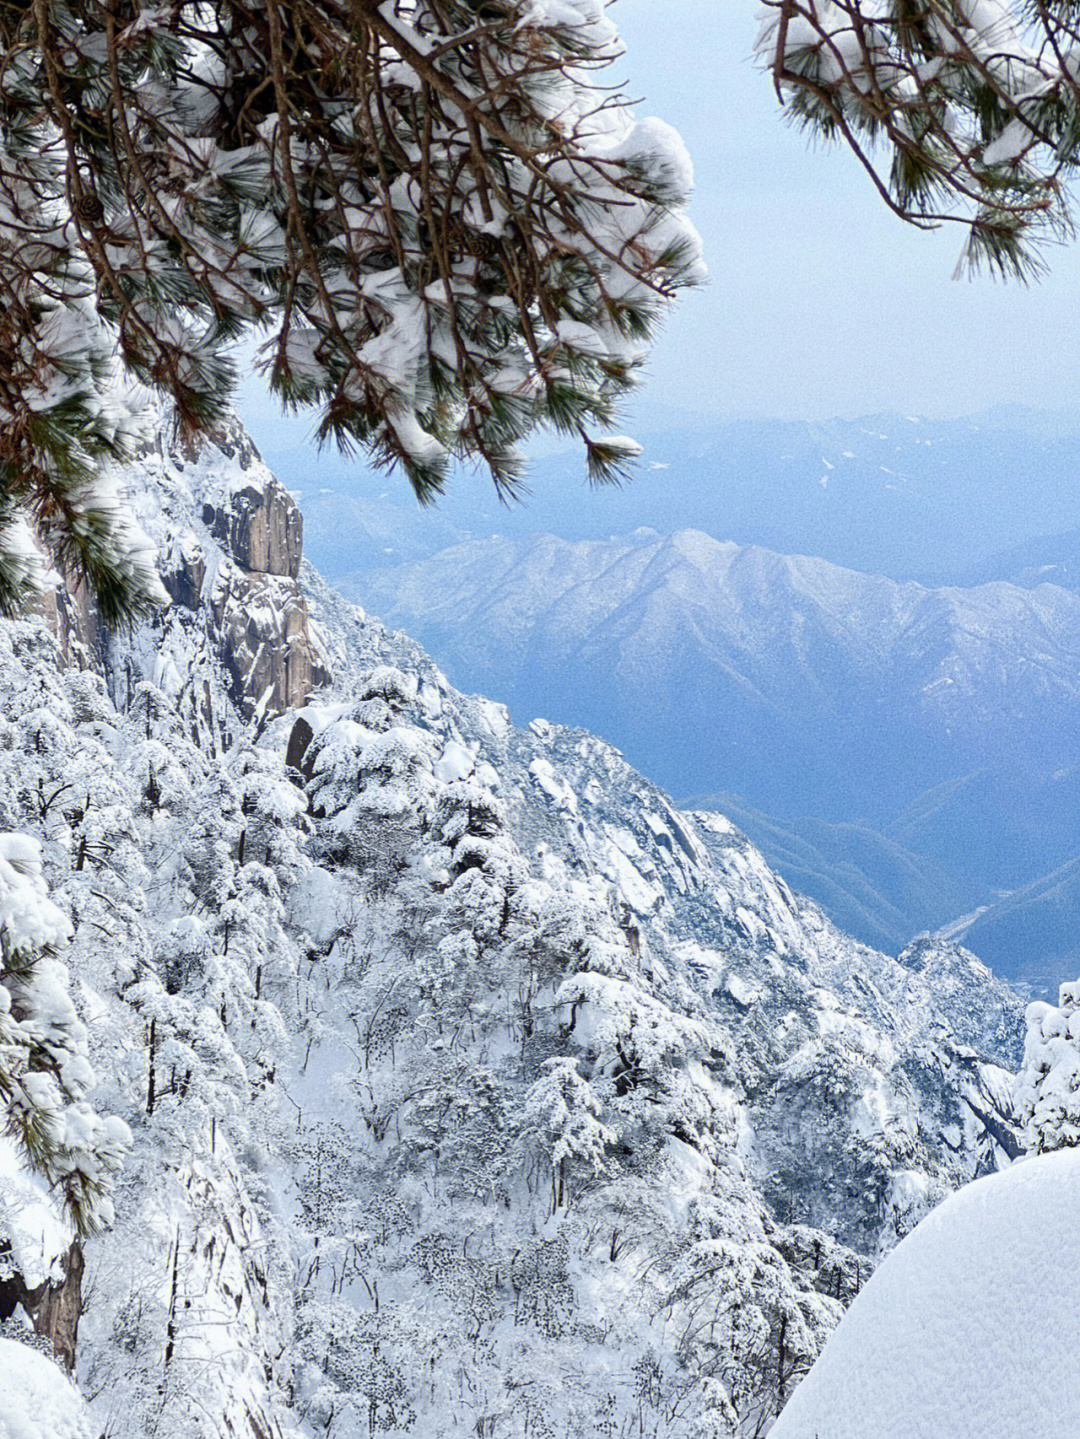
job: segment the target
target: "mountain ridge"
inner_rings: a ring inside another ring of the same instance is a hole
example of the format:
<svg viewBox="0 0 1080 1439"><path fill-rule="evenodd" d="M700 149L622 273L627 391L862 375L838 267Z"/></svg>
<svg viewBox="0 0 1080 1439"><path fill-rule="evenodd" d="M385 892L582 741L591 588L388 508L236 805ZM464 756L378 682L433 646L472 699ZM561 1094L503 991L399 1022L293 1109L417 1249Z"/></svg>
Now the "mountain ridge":
<svg viewBox="0 0 1080 1439"><path fill-rule="evenodd" d="M1080 597L1056 585L1029 589L998 580L967 590L956 586L932 588L831 565L815 557L779 555L684 529L668 536L645 529L607 541L566 541L552 535L461 542L428 558L351 578L346 593L417 632L461 684L501 693L521 717L544 713L607 734L677 794L704 794L713 789L742 796L741 804L790 832L792 824L854 824L881 836L866 850L865 900L856 901L844 876L822 866L792 871L809 880L816 873L819 899L831 891L841 905L836 913L877 943L889 936L898 945L915 931L947 922L1070 861L1080 848L1075 824L1076 736L1080 725ZM902 880L887 852L897 846L927 872L921 889L931 908L911 896L903 938L882 891L863 922L859 913L866 898ZM1005 970L1037 985L1054 983L1061 954L994 954Z"/></svg>
<svg viewBox="0 0 1080 1439"><path fill-rule="evenodd" d="M299 451L271 454L285 483L303 490L313 558L330 577L390 560L419 557L458 540L550 530L568 539L605 539L644 524L665 533L686 525L787 554L805 549L838 565L928 584L956 582L1001 551L1074 526L1079 496L1074 460L1080 427L1070 415L987 413L951 421L884 414L819 422L708 419L676 428L657 417L645 420L636 436L645 449L633 483L621 491L587 489L579 457L567 453L539 454L531 463L527 506L498 506L485 479L466 472L456 474L436 512L419 515L406 486L382 475L337 475L328 467L313 486L310 458Z"/></svg>

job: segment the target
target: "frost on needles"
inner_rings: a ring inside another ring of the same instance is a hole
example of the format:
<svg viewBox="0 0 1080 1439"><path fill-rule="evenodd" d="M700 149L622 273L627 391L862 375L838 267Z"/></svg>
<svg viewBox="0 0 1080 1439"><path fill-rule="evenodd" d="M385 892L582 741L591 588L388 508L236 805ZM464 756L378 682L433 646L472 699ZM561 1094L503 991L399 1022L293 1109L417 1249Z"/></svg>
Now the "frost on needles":
<svg viewBox="0 0 1080 1439"><path fill-rule="evenodd" d="M54 1186L78 1235L88 1235L111 1223L113 1212L110 1191L132 1137L122 1119L99 1116L85 1098L95 1079L88 1061L87 1034L69 996L67 972L55 954L69 940L70 922L48 898L39 843L25 834L1 833L0 838L0 1093L7 1130L13 1135L28 1166Z"/></svg>
<svg viewBox="0 0 1080 1439"><path fill-rule="evenodd" d="M1069 182L1080 162L1080 13L1072 0L902 0L765 0L760 6L759 54L792 121L824 140L843 142L854 152L883 200L894 212L922 229L957 224L966 234L959 268L1024 279L1040 273L1042 246L1074 235Z"/></svg>

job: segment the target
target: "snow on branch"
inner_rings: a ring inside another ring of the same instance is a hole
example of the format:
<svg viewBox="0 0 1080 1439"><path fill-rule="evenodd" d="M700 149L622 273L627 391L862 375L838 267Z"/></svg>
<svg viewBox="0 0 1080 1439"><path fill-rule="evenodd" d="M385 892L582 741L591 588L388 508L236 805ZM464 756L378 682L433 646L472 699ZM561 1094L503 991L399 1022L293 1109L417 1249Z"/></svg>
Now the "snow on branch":
<svg viewBox="0 0 1080 1439"><path fill-rule="evenodd" d="M959 268L986 269L1003 277L1028 278L1041 270L1040 246L1073 234L1067 183L1080 161L1080 14L1072 3L1023 4L1016 0L764 0L760 7L759 58L771 71L779 97L793 122L826 139L847 143L885 201L899 216L925 229L955 221L969 230Z"/></svg>
<svg viewBox="0 0 1080 1439"><path fill-rule="evenodd" d="M693 175L682 141L658 119L636 119L608 74L622 52L599 0L365 0L347 7L334 0L181 0L164 8L137 0L40 2L0 16L0 43L11 60L0 73L0 488L45 524L115 615L154 598L119 561L106 524L81 525L89 476L127 443L116 402L117 366L174 401L184 429L204 429L221 416L236 378L228 350L244 332L264 335L260 365L286 407L315 409L320 439L366 449L379 465L403 467L423 502L440 493L454 458L482 462L505 498L521 488L520 443L539 425L583 439L592 480L618 480L634 450L600 438L638 375L652 332L678 289L703 278L699 238L684 214Z"/></svg>

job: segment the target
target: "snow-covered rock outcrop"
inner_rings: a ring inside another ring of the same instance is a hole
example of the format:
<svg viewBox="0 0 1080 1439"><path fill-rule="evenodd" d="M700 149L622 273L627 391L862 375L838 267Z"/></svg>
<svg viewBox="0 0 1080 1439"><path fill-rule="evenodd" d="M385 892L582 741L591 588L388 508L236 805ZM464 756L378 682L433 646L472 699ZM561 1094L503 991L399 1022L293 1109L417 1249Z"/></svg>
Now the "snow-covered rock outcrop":
<svg viewBox="0 0 1080 1439"><path fill-rule="evenodd" d="M849 1310L771 1433L772 1439L1006 1439L1074 1439L1080 1431L1080 1389L1075 1382L1078 1340L1073 1278L1080 1263L1080 1229L1075 1220L1080 1188L1080 1151L1074 1148L1036 1157L978 1181L945 1200L884 1262Z"/></svg>
<svg viewBox="0 0 1080 1439"><path fill-rule="evenodd" d="M747 840L718 816L684 814L597 737L540 722L517 730L500 704L456 692L422 649L338 598L310 571L253 577L222 547L242 542L215 518L238 504L288 548L289 524L266 472L237 439L190 456L164 445L130 476L141 522L188 588L155 623L70 665L40 624L0 626L0 826L39 838L54 899L75 926L67 961L90 1035L99 1106L126 1119L134 1135L111 1233L86 1245L88 1306L76 1366L102 1430L122 1438L263 1439L317 1430L332 1439L577 1436L689 1439L764 1432L883 1253L956 1185L1006 1163L1015 1149L1006 1072L1019 1058L1022 1013L1017 998L965 952L943 945L898 962L852 942L778 880ZM270 685L257 663L242 665L219 604L281 638L283 607L255 605L263 583L293 586L327 687Z"/></svg>
<svg viewBox="0 0 1080 1439"><path fill-rule="evenodd" d="M171 666L170 683L191 689L186 701L195 725L220 729L211 694L223 675L230 703L247 719L254 711L272 715L299 704L329 679L324 641L311 623L307 599L298 581L303 551L303 520L296 503L262 461L253 443L236 419L225 420L207 436L181 436L163 414L157 440L121 478L134 510L153 530L163 584L173 602L162 622L143 631L161 650L160 656L136 655L126 637L118 644L103 631L84 587L72 585L47 599L44 613L67 661L108 670L110 664L160 680ZM186 662L197 655L211 664L215 676L184 674Z"/></svg>

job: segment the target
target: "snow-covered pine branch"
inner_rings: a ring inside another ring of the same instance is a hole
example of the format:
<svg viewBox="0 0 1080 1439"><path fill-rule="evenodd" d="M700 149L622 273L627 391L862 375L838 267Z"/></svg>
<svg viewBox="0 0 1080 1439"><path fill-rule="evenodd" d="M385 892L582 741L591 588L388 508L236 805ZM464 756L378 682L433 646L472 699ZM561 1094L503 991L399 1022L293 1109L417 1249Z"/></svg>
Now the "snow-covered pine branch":
<svg viewBox="0 0 1080 1439"><path fill-rule="evenodd" d="M110 1191L132 1135L119 1118L98 1115L85 1098L95 1079L87 1059L87 1037L69 996L67 972L54 954L69 939L70 923L48 896L38 842L25 834L0 833L0 1096L5 1128L14 1135L26 1164L57 1188L76 1231L85 1236L112 1222Z"/></svg>
<svg viewBox="0 0 1080 1439"><path fill-rule="evenodd" d="M823 139L843 141L852 149L887 204L901 217L925 228L956 221L968 229L960 267L1025 278L1039 271L1041 243L1071 236L1073 228L1066 183L1080 161L1080 20L1076 6L1058 0L1036 5L1008 0L765 0L760 7L759 58L769 70L790 119Z"/></svg>
<svg viewBox="0 0 1080 1439"><path fill-rule="evenodd" d="M228 350L243 333L263 335L260 365L285 406L315 408L321 439L365 448L379 465L403 467L422 502L440 493L454 457L480 460L505 497L521 486L520 442L539 424L582 438L592 481L618 479L634 446L605 436L618 402L633 385L654 328L677 288L701 279L700 243L684 212L693 176L680 138L658 119L636 120L609 76L622 51L601 0L391 0L343 6L336 0L183 0L164 8L138 0L39 2L0 16L0 310L0 506L0 543L16 509L32 514L46 542L95 589L108 619L153 603L153 577L96 477L100 464L130 449L139 406L117 397L123 373L171 397L184 430L206 428L222 415L235 378ZM0 549L0 607L15 607L22 583Z"/></svg>

